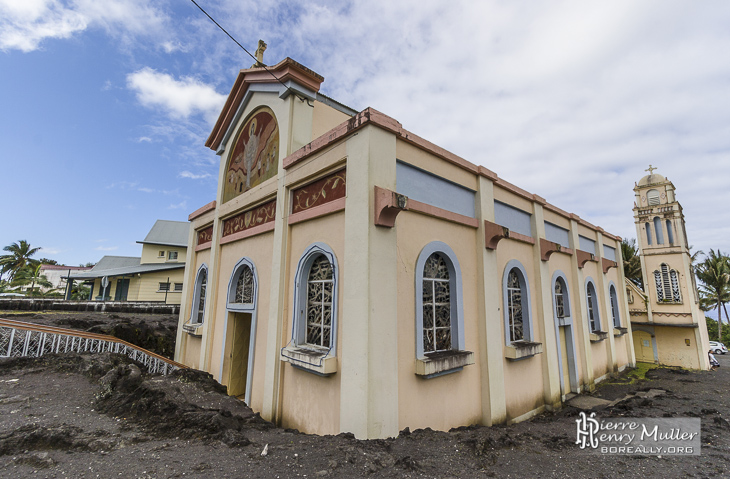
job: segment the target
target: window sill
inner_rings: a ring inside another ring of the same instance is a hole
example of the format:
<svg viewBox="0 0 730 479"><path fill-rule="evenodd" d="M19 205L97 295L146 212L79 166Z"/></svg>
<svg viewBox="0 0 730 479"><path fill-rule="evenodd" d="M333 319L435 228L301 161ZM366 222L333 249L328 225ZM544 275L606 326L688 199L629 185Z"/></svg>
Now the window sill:
<svg viewBox="0 0 730 479"><path fill-rule="evenodd" d="M325 350L321 351L292 345L282 348L280 355L281 360L290 363L293 367L322 376L327 376L337 372L337 358L334 356L328 356L328 351Z"/></svg>
<svg viewBox="0 0 730 479"><path fill-rule="evenodd" d="M614 328L613 333L615 337L619 337L624 335L627 334L628 330L628 328L620 327L616 327L618 328Z"/></svg>
<svg viewBox="0 0 730 479"><path fill-rule="evenodd" d="M603 340L607 339L608 335L608 333L604 331L595 331L597 332L590 333L589 338L590 336L590 342L594 343L603 341Z"/></svg>
<svg viewBox="0 0 730 479"><path fill-rule="evenodd" d="M202 337L203 331L203 323L194 323L188 322L183 325L183 330L189 334L196 337Z"/></svg>
<svg viewBox="0 0 730 479"><path fill-rule="evenodd" d="M542 343L523 340L521 341L514 341L510 344L506 346L505 353L505 358L512 361L522 360L542 353L543 351Z"/></svg>
<svg viewBox="0 0 730 479"><path fill-rule="evenodd" d="M569 316L565 316L563 317L558 317L558 324L559 326L563 326L570 325L571 323L571 317Z"/></svg>
<svg viewBox="0 0 730 479"><path fill-rule="evenodd" d="M422 358L416 358L416 375L421 376L427 379L442 375L460 371L465 366L474 364L474 353L469 351L453 350L441 352L433 353L428 353Z"/></svg>

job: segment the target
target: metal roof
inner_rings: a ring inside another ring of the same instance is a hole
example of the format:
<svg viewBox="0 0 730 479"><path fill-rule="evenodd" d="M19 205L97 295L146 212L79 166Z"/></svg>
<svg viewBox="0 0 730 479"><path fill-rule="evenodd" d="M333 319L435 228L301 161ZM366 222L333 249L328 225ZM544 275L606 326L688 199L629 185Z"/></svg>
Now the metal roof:
<svg viewBox="0 0 730 479"><path fill-rule="evenodd" d="M140 264L141 258L137 257L109 256L104 256L92 270L85 272L71 273L70 278L75 280L78 279L90 279L108 276L119 276L184 268L186 263L168 263L146 264Z"/></svg>
<svg viewBox="0 0 730 479"><path fill-rule="evenodd" d="M143 241L138 241L138 243L145 244L154 244L187 247L190 224L186 222L163 220L158 219Z"/></svg>

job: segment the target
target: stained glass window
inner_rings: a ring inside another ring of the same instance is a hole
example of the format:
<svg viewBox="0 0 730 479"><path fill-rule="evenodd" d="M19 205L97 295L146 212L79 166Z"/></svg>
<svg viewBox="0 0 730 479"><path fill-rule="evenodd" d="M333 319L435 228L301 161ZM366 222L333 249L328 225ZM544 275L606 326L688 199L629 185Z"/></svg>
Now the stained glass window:
<svg viewBox="0 0 730 479"><path fill-rule="evenodd" d="M253 273L248 265L244 265L241 269L237 280L235 300L236 303L247 304L253 303L254 292Z"/></svg>
<svg viewBox="0 0 730 479"><path fill-rule="evenodd" d="M451 312L450 281L448 267L443 257L437 253L432 253L425 262L423 274L423 345L425 353L448 350L452 349L451 326Z"/></svg>
<svg viewBox="0 0 730 479"><path fill-rule="evenodd" d="M516 269L512 269L508 275L507 284L507 290L509 321L509 328L510 342L524 340L523 317L522 290Z"/></svg>
<svg viewBox="0 0 730 479"><path fill-rule="evenodd" d="M333 294L334 278L332 265L324 255L319 255L313 262L310 268L307 283L307 295L306 316L307 320L306 337L306 344L329 348L331 339Z"/></svg>

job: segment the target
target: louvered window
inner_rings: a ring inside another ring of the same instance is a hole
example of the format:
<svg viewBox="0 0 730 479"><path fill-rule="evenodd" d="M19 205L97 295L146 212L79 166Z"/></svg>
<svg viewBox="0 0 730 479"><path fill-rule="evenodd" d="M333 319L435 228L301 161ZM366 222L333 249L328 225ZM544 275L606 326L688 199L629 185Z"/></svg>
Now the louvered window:
<svg viewBox="0 0 730 479"><path fill-rule="evenodd" d="M655 205L659 205L660 203L660 194L658 190L652 189L647 192L647 195L648 205L652 206Z"/></svg>

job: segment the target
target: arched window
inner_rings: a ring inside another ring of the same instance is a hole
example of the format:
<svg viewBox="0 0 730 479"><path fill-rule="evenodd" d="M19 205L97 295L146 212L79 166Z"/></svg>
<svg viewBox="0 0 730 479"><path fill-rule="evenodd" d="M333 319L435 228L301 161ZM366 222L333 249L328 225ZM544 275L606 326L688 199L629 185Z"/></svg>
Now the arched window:
<svg viewBox="0 0 730 479"><path fill-rule="evenodd" d="M242 258L236 265L233 270L229 284L227 298L227 310L242 311L252 310L255 306L257 286L257 280L253 263L249 258Z"/></svg>
<svg viewBox="0 0 730 479"><path fill-rule="evenodd" d="M423 333L424 353L451 350L451 322L449 276L448 268L444 259L439 253L432 253L426 261L423 274Z"/></svg>
<svg viewBox="0 0 730 479"><path fill-rule="evenodd" d="M563 276L558 276L555 280L553 288L554 311L557 318L563 318L570 317L570 309L568 289L566 282Z"/></svg>
<svg viewBox="0 0 730 479"><path fill-rule="evenodd" d="M314 243L308 247L299 262L295 279L295 300L293 341L298 346L309 347L320 351L324 349L328 350L328 354L333 354L336 349L337 302L338 294L337 290L338 270L335 256L330 247L322 243Z"/></svg>
<svg viewBox="0 0 730 479"><path fill-rule="evenodd" d="M666 220L666 225L667 231L668 241L670 244L674 244L674 236L673 231L672 224L670 220Z"/></svg>
<svg viewBox="0 0 730 479"><path fill-rule="evenodd" d="M656 240L657 244L664 244L664 238L662 229L662 225L661 221L659 217L654 217L653 221L656 235Z"/></svg>
<svg viewBox="0 0 730 479"><path fill-rule="evenodd" d="M191 310L191 317L189 323L199 325L203 323L204 319L206 297L207 277L208 268L204 263L199 269L196 277Z"/></svg>
<svg viewBox="0 0 730 479"><path fill-rule="evenodd" d="M654 275L658 302L681 302L680 288L678 282L678 276L676 270L672 269L665 263L660 265L660 270L655 270Z"/></svg>
<svg viewBox="0 0 730 479"><path fill-rule="evenodd" d="M316 256L310 267L307 282L306 329L306 337L305 341L307 344L325 348L329 348L331 339L334 278L332 263L322 254Z"/></svg>
<svg viewBox="0 0 730 479"><path fill-rule="evenodd" d="M586 282L586 300L589 328L592 333L601 332L601 327L598 302L596 291L593 281L589 278Z"/></svg>
<svg viewBox="0 0 730 479"><path fill-rule="evenodd" d="M652 189L647 192L647 196L648 204L649 206L658 205L660 204L660 195L659 191L655 189Z"/></svg>
<svg viewBox="0 0 730 479"><path fill-rule="evenodd" d="M645 229L647 237L647 243L648 245L652 245L652 239L651 228L650 223L646 222L645 225Z"/></svg>
<svg viewBox="0 0 730 479"><path fill-rule="evenodd" d="M416 349L417 357L421 358L430 353L464 349L463 318L463 308L461 286L461 270L455 254L449 246L441 242L432 242L425 246L419 256L416 266L416 332L417 340Z"/></svg>
<svg viewBox="0 0 730 479"><path fill-rule="evenodd" d="M612 283L609 287L609 294L610 302L613 324L615 328L620 328L621 326L619 305L617 296L617 292L615 287Z"/></svg>
<svg viewBox="0 0 730 479"><path fill-rule="evenodd" d="M503 296L505 331L505 340L508 345L516 341L532 341L529 286L525 269L517 260L511 260L506 266L503 281Z"/></svg>

